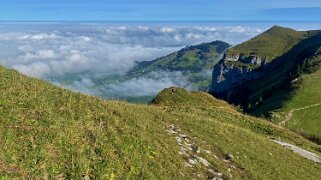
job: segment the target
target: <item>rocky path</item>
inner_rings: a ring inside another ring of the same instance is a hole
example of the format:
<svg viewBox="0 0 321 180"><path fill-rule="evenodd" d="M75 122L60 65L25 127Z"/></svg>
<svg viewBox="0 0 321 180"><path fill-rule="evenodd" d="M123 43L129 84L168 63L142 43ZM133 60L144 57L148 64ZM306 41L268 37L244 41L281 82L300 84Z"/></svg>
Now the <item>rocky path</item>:
<svg viewBox="0 0 321 180"><path fill-rule="evenodd" d="M321 106L321 103L316 103L318 104L308 105L310 106L305 106L303 107L290 110L287 115L286 115L284 120L279 123L279 125L283 126L284 125L290 120L291 120L292 117L294 112L310 108L314 107Z"/></svg>
<svg viewBox="0 0 321 180"><path fill-rule="evenodd" d="M182 133L180 129L181 128L175 127L173 124L168 126L166 132L170 135L175 137L178 144L180 148L178 153L183 156L184 156L186 160L185 165L188 168L194 168L198 165L202 166L208 174L208 178L207 176L206 179L221 180L223 180L223 174L217 171L208 160L204 157L202 157L202 153L205 153L213 156L213 157L218 159L218 157L210 151L201 149L188 135ZM201 178L203 178L202 177L201 173L194 174Z"/></svg>
<svg viewBox="0 0 321 180"><path fill-rule="evenodd" d="M280 141L276 140L271 140L274 142L281 145L286 148L289 149L303 157L307 159L317 163L321 163L321 157L316 154L303 149L294 145Z"/></svg>

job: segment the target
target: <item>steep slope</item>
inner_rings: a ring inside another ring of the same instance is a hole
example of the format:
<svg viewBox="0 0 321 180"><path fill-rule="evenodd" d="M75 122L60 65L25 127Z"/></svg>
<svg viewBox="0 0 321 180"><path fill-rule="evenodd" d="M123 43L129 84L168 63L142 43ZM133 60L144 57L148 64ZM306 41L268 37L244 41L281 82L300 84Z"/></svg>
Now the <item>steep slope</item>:
<svg viewBox="0 0 321 180"><path fill-rule="evenodd" d="M227 58L233 58L238 57L238 60L249 59L255 57L260 58L268 62L273 61L277 57L282 55L289 50L301 40L309 34L308 32L300 31L296 31L292 29L278 26L273 26L272 28L248 41L247 41L228 50L226 53Z"/></svg>
<svg viewBox="0 0 321 180"><path fill-rule="evenodd" d="M0 178L56 178L79 179L83 178L112 179L147 179L184 179L189 178L202 179L206 178L231 179L318 179L321 175L321 165L313 162L293 152L270 140L272 138L285 141L321 155L321 147L312 143L289 131L262 120L241 114L225 102L216 99L206 93L196 92L189 92L183 89L171 88L162 91L155 99L152 106L143 106L114 101L106 101L93 97L83 95L58 88L48 83L21 75L15 71L0 68Z"/></svg>
<svg viewBox="0 0 321 180"><path fill-rule="evenodd" d="M211 89L211 93L215 96L226 100L237 105L241 105L244 110L248 112L252 111L263 100L268 98L282 87L287 85L294 79L299 76L301 71L304 69L307 71L312 72L318 69L319 59L320 55L319 50L321 46L321 35L320 31L308 31L304 32L275 26L254 38L228 50L221 61L214 67L212 84Z"/></svg>
<svg viewBox="0 0 321 180"><path fill-rule="evenodd" d="M253 114L259 116L264 115L269 118L274 122L293 130L298 133L311 140L321 145L321 119L320 121L321 113L321 68L315 72L308 74L303 74L298 78L292 82L290 86L283 88L280 92L276 93L257 107L252 113ZM321 61L321 58L318 60ZM278 105L281 104L282 106Z"/></svg>
<svg viewBox="0 0 321 180"><path fill-rule="evenodd" d="M148 76L148 74L152 72L165 71L179 71L183 73L188 79L190 81L194 84L195 88L200 90L207 91L212 77L207 75L207 71L211 71L214 65L219 61L226 49L230 47L230 44L220 41L214 41L210 43L205 43L198 45L193 46L189 46L178 51L163 57L157 59L152 61L139 62L137 66L132 69L127 75L127 79Z"/></svg>

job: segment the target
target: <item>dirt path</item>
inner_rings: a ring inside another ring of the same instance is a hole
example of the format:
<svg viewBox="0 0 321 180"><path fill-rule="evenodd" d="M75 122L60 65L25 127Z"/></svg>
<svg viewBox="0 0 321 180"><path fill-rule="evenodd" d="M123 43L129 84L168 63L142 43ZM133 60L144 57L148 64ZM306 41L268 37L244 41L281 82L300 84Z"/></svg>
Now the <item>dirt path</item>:
<svg viewBox="0 0 321 180"><path fill-rule="evenodd" d="M316 103L318 104L308 105L310 106L305 106L303 107L290 110L287 115L286 115L284 120L279 123L280 126L281 124L281 126L286 124L289 120L291 120L292 117L294 112L310 108L314 107L321 106L321 103Z"/></svg>
<svg viewBox="0 0 321 180"><path fill-rule="evenodd" d="M307 159L317 163L321 163L321 157L316 154L303 149L294 145L280 141L276 140L271 140L274 142L281 145L286 148L289 149L303 157Z"/></svg>

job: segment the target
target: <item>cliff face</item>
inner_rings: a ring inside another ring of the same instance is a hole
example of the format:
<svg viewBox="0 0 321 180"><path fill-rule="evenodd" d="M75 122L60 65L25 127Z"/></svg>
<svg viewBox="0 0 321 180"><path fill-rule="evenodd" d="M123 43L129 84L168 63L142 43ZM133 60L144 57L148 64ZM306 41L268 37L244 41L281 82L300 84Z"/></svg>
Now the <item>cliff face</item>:
<svg viewBox="0 0 321 180"><path fill-rule="evenodd" d="M283 29L279 27L273 27L273 28L254 38L246 42L227 50L223 58L214 68L212 75L212 82L210 92L216 97L237 105L241 105L246 110L247 106L252 107L273 91L277 91L278 89L297 77L302 69L307 68L316 70L315 65L319 63L314 60L320 55L321 39L321 32L315 31L300 32L296 33L289 29ZM284 49L284 51L275 53L275 48L269 47L275 45L270 42L276 39L283 44L276 43L275 46L281 46L277 49ZM282 39L283 36L288 39ZM282 33L282 36L277 33ZM288 38L289 35L293 38Z"/></svg>
<svg viewBox="0 0 321 180"><path fill-rule="evenodd" d="M227 55L225 54L224 58L215 66L213 72L212 76L213 76L212 82L211 91L214 95L218 95L225 99L229 101L239 86L243 84L245 80L246 81L254 80L259 79L266 74L266 70L269 65L265 60L265 58L255 56L251 56L247 57L241 54L239 55Z"/></svg>
<svg viewBox="0 0 321 180"><path fill-rule="evenodd" d="M265 57L261 57L254 54L256 53L254 53L250 55L246 55L242 53L236 55L226 54L224 56L224 60L227 61L234 62L238 61L243 63L256 65L259 66L263 65L267 63L267 58Z"/></svg>

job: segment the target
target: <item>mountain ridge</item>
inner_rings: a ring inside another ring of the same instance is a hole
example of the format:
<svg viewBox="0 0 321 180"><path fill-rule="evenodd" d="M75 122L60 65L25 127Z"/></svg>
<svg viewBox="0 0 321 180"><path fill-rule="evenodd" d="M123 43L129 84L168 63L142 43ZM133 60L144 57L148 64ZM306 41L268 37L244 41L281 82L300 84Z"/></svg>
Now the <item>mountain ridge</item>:
<svg viewBox="0 0 321 180"><path fill-rule="evenodd" d="M320 41L321 37L321 31L296 31L291 29L275 26L270 29L248 41L245 42L230 49L228 49L222 60L214 67L211 91L212 94L217 97L222 98L232 103L242 106L245 111L251 110L265 96L274 89L277 89L290 82L298 76L298 72L304 68L314 72L319 66L319 62L315 59L319 57L318 50L321 45ZM284 47L281 54L279 52L269 57L273 57L275 59L263 58L256 54L264 54L264 50L268 50L265 54L273 54L273 49L280 46ZM241 55L231 59L228 55L232 52L237 52ZM275 43L272 39L278 39L283 41L281 45L277 41L275 47L270 43ZM278 37L269 38L271 33ZM247 56L241 54L252 54L253 55ZM309 63L312 66L304 66ZM241 52L243 48L246 53ZM260 45L254 45L260 42ZM300 36L293 36L293 34L298 35ZM296 37L295 41L292 37ZM254 48L254 52L252 53L253 48Z"/></svg>
<svg viewBox="0 0 321 180"><path fill-rule="evenodd" d="M188 46L178 51L151 61L138 62L137 65L128 72L125 78L128 79L142 77L148 77L150 73L163 71L166 72L181 72L187 79L191 84L193 89L195 89L207 92L208 91L211 80L210 72L215 64L219 61L221 57L225 50L231 46L227 43L222 41L215 41L208 43L202 43L198 45Z"/></svg>
<svg viewBox="0 0 321 180"><path fill-rule="evenodd" d="M237 60L242 61L249 61L248 59L255 57L259 57L263 59L267 62L273 61L277 57L283 54L300 41L308 36L308 35L313 33L313 31L309 32L310 31L297 31L293 29L279 26L274 26L269 29L253 38L229 49L227 51L225 54L227 56L238 56ZM236 59L231 58L232 61Z"/></svg>
<svg viewBox="0 0 321 180"><path fill-rule="evenodd" d="M138 73L147 73L151 71L159 70L180 71L199 71L201 67L211 67L213 63L213 60L217 59L230 45L228 43L221 41L214 41L209 43L203 43L196 45L188 46L178 51L151 61L138 62L138 65L128 72L128 75L132 76ZM184 61L187 61L185 66ZM193 62L187 62L191 60ZM156 67L158 69L152 69Z"/></svg>

